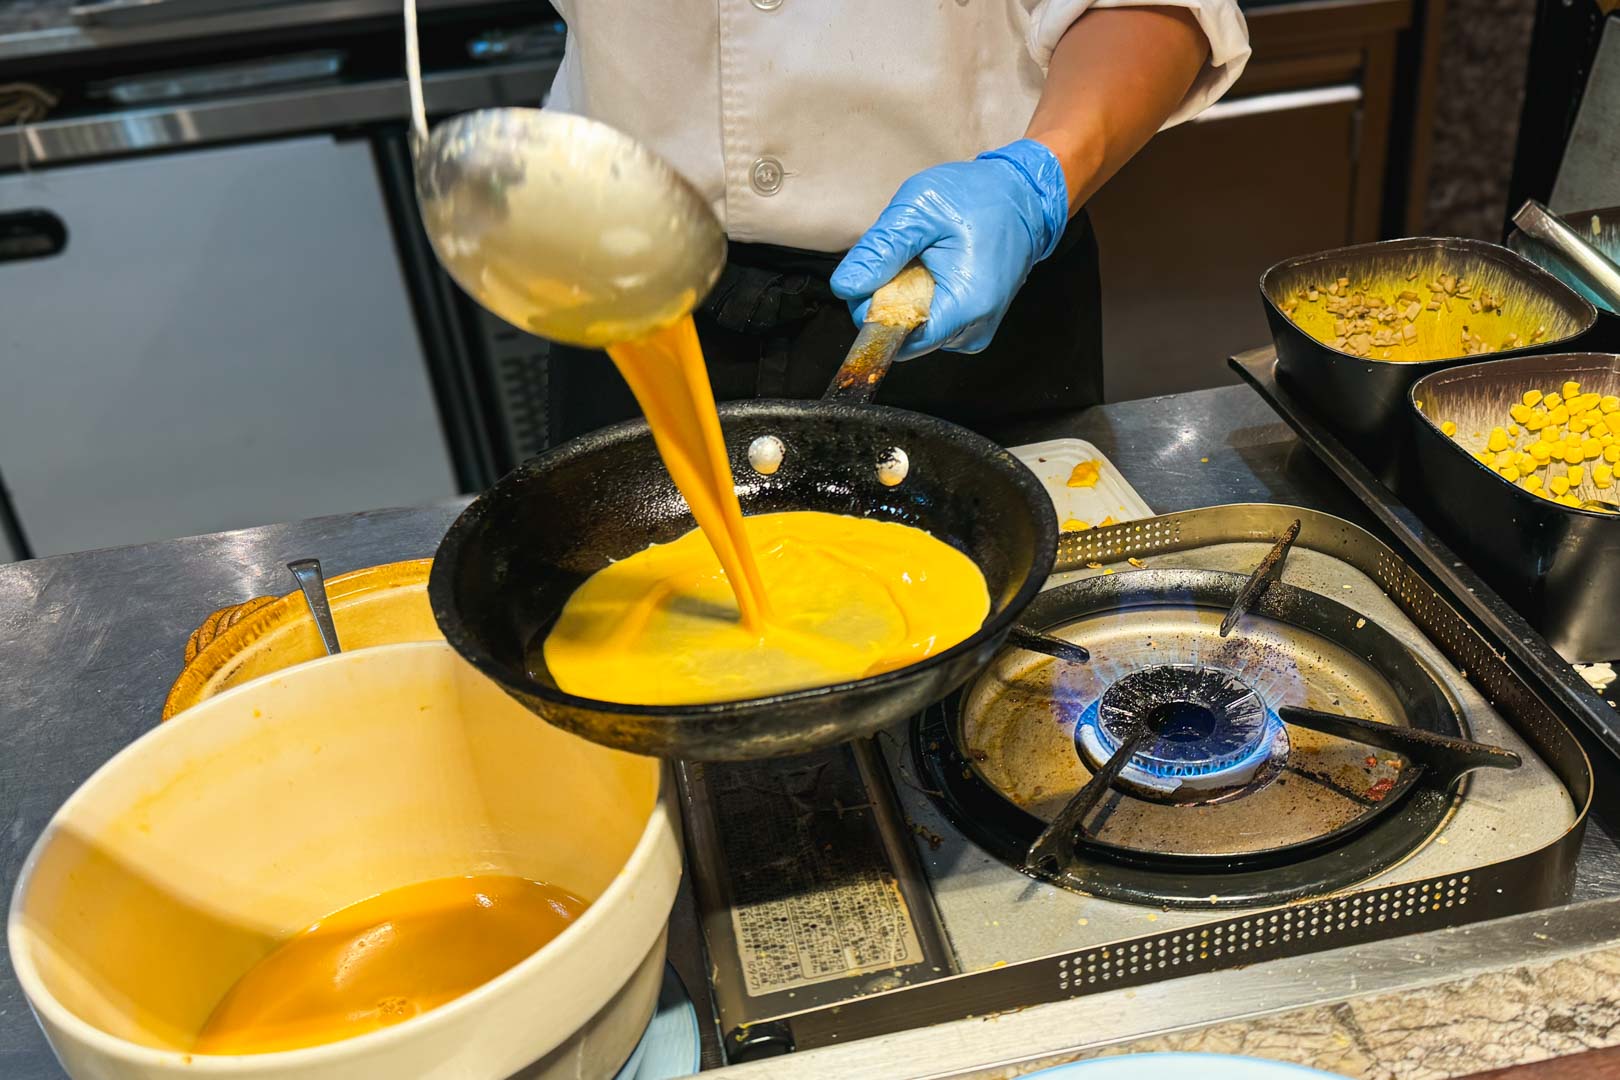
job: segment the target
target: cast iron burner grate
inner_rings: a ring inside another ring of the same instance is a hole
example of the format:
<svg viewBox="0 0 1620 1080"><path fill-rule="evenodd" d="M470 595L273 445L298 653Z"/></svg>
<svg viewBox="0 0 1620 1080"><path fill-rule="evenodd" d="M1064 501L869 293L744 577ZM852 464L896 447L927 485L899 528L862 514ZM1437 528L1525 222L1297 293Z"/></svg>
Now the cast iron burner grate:
<svg viewBox="0 0 1620 1080"><path fill-rule="evenodd" d="M988 777L962 732L971 696L976 717L996 716L1009 699L969 687L914 727L914 750L931 796L965 834L1012 867L1068 890L1129 902L1184 907L1247 906L1329 893L1379 873L1419 848L1453 811L1465 773L1481 767L1516 768L1513 753L1464 739L1455 704L1420 662L1388 633L1334 600L1273 581L1256 609L1289 648L1266 647L1260 623L1240 637L1215 639L1215 613L1227 610L1245 586L1245 578L1217 572L1142 570L1048 589L1032 606L1025 622L1088 642L1097 656L1089 665L1056 664L1076 678L1052 677L1053 692L1025 691L1002 724L1068 727L1081 785L1056 812L1037 815ZM1304 691L1297 680L1272 698L1250 676L1300 667L1303 649L1329 655L1334 647L1363 665L1394 694L1391 713L1374 720L1293 706ZM1117 629L1134 613L1150 612L1158 639L1181 641L1176 650L1142 649ZM1125 673L1104 684L1101 674L1121 662ZM1077 686L1096 686L1090 698L1075 699Z"/></svg>
<svg viewBox="0 0 1620 1080"><path fill-rule="evenodd" d="M1117 680L1081 716L1076 727L1076 744L1089 767L1100 771L1143 724L1151 732L1120 770L1116 783L1140 796L1180 802L1224 794L1252 782L1270 766L1272 775L1287 755L1288 741L1284 723L1263 703L1258 692L1234 674L1207 666L1166 664L1134 671Z"/></svg>

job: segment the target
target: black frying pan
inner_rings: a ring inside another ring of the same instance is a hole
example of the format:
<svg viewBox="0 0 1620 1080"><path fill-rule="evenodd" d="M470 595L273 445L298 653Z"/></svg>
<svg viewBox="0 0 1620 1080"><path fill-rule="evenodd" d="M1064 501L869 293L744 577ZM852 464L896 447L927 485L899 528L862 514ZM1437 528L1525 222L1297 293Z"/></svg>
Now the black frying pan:
<svg viewBox="0 0 1620 1080"><path fill-rule="evenodd" d="M1051 571L1057 537L1056 516L1048 493L1024 464L988 440L935 417L868 404L888 365L856 351L821 401L760 401L724 405L719 414L744 515L790 510L815 510L895 521L924 529L969 555L986 577L992 608L978 632L956 646L902 669L837 685L711 705L635 706L583 698L563 692L530 649L544 641L569 596L590 574L651 544L671 541L695 527L686 503L674 487L643 420L621 424L571 441L518 467L467 507L438 548L429 583L430 605L445 637L469 662L543 719L593 741L643 754L694 759L745 759L792 754L875 732L940 700L987 664ZM747 460L750 443L767 434L780 440L786 452L776 472L762 476ZM904 451L910 467L900 484L885 487L876 468L896 447Z"/></svg>

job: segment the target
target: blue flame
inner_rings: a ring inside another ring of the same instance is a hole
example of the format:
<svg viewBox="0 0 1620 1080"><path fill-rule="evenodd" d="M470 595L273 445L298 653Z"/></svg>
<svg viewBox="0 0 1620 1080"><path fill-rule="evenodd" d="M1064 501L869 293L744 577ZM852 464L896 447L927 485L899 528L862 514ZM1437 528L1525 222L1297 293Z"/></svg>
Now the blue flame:
<svg viewBox="0 0 1620 1080"><path fill-rule="evenodd" d="M1245 736L1244 743L1227 742L1212 734L1205 742L1208 758L1188 757L1187 750L1197 752L1198 744L1176 743L1163 738L1134 754L1122 773L1122 779L1160 790L1173 791L1186 779L1215 780L1230 776L1234 784L1246 781L1275 753L1285 728L1274 703L1300 683L1296 671L1261 670L1262 679L1250 681L1222 666L1205 664L1204 668L1233 679L1254 691L1263 712L1259 733L1251 739ZM1111 678L1106 668L1120 665L1104 664L1104 669L1091 673L1102 687L1082 709L1075 724L1075 738L1085 757L1099 765L1118 751L1120 742L1104 725L1099 711L1105 692L1132 671ZM1174 666L1190 666L1189 661L1178 657ZM1238 756L1230 756L1234 749L1242 749Z"/></svg>

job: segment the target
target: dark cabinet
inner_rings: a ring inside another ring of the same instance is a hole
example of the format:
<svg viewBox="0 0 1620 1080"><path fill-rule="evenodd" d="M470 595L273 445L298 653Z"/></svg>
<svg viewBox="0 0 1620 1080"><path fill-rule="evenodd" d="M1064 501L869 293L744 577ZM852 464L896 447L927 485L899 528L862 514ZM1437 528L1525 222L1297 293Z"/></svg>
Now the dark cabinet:
<svg viewBox="0 0 1620 1080"><path fill-rule="evenodd" d="M1382 211L1398 36L1411 20L1410 3L1375 0L1365 3L1276 5L1248 12L1255 57L1230 95L1195 120L1161 134L1094 198L1089 208L1101 248L1107 394L1113 401L1220 385L1233 380L1222 358L1268 339L1256 284L1263 270L1287 256L1378 238Z"/></svg>

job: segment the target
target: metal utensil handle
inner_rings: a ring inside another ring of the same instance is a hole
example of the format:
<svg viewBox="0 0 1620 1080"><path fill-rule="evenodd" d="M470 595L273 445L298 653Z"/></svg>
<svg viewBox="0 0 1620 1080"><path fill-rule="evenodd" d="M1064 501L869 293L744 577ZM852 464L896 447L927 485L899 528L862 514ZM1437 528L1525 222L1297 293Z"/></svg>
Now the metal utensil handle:
<svg viewBox="0 0 1620 1080"><path fill-rule="evenodd" d="M1139 724L1114 754L1065 805L1029 848L1025 860L1025 869L1036 873L1059 875L1075 860L1074 850L1085 818L1103 797L1132 758L1140 745L1153 733L1148 724Z"/></svg>
<svg viewBox="0 0 1620 1080"><path fill-rule="evenodd" d="M1088 649L1081 645L1052 635L1035 631L1015 624L1008 634L1007 641L1009 645L1071 663L1088 663L1091 657Z"/></svg>
<svg viewBox="0 0 1620 1080"><path fill-rule="evenodd" d="M883 380L906 337L927 319L934 290L933 276L918 262L913 261L873 294L866 321L824 395L824 399L862 403L870 400Z"/></svg>
<svg viewBox="0 0 1620 1080"><path fill-rule="evenodd" d="M1223 619L1219 629L1219 637L1227 637L1237 623L1269 587L1272 582L1279 579L1286 559L1301 530L1303 521L1296 519L1288 528L1244 584L1233 604Z"/></svg>
<svg viewBox="0 0 1620 1080"><path fill-rule="evenodd" d="M1499 747L1441 735L1421 729L1404 727L1309 709L1284 706L1277 713L1285 723L1397 753L1432 770L1441 777L1443 786L1449 788L1468 772L1481 768L1515 769L1521 765L1521 758L1514 752Z"/></svg>
<svg viewBox="0 0 1620 1080"><path fill-rule="evenodd" d="M406 62L411 120L411 139L413 153L425 145L428 136L420 61L416 4L415 0L403 0Z"/></svg>
<svg viewBox="0 0 1620 1080"><path fill-rule="evenodd" d="M1520 230L1553 249L1577 277L1613 310L1620 311L1620 267L1582 237L1538 201L1530 199L1515 213L1513 220Z"/></svg>
<svg viewBox="0 0 1620 1080"><path fill-rule="evenodd" d="M340 653L341 649L331 611L320 564L317 559L302 559L290 562L286 565L298 584L316 624L327 653L333 655Z"/></svg>

